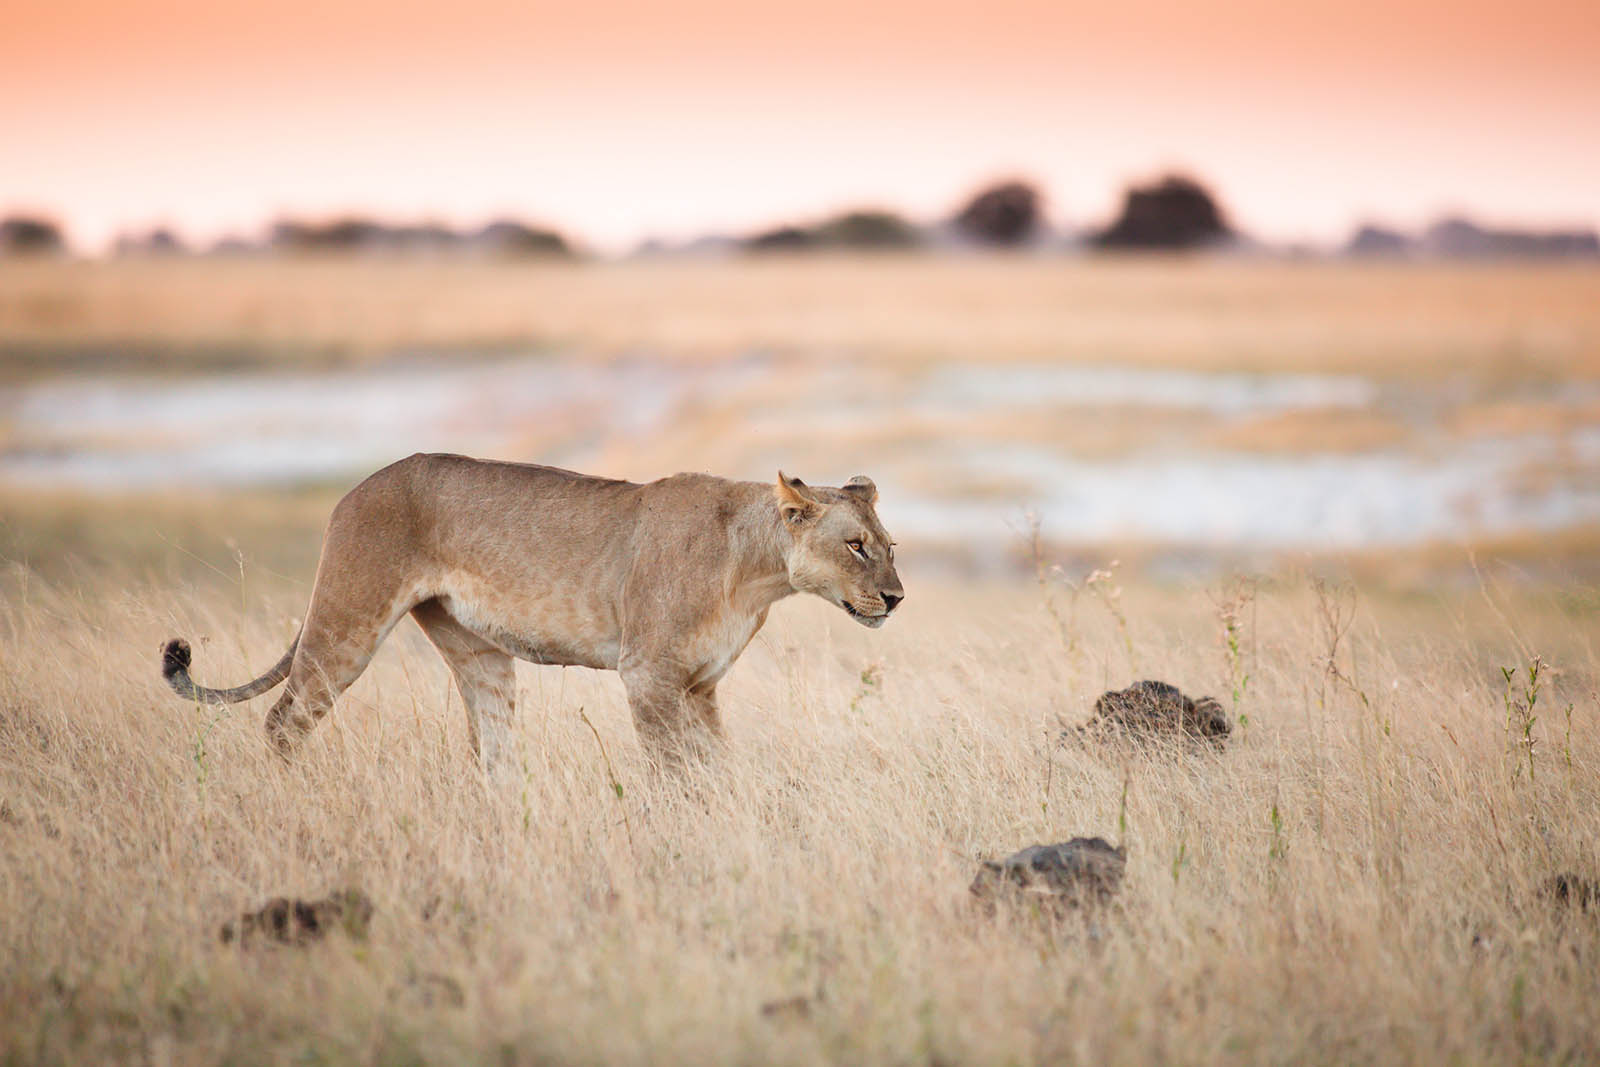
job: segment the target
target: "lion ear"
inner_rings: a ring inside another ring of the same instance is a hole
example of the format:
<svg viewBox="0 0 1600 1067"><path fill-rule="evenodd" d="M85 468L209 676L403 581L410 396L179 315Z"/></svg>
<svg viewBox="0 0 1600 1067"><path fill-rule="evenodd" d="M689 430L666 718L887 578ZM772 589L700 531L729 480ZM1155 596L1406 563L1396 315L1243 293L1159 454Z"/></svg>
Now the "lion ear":
<svg viewBox="0 0 1600 1067"><path fill-rule="evenodd" d="M875 483L865 475L855 475L842 488L846 491L854 493L860 496L870 505L874 505L878 499L878 492Z"/></svg>
<svg viewBox="0 0 1600 1067"><path fill-rule="evenodd" d="M801 479L787 475L780 470L778 474L776 493L781 514L787 522L796 523L813 517L821 508L821 503Z"/></svg>

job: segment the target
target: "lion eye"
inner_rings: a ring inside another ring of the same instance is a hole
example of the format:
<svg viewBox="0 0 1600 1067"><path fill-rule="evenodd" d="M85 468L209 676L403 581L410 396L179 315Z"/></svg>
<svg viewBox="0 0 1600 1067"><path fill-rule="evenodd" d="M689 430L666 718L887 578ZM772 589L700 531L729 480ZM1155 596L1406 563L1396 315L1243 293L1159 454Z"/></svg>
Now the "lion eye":
<svg viewBox="0 0 1600 1067"><path fill-rule="evenodd" d="M862 542L859 540L851 540L846 543L848 548L858 557L865 560L866 556L864 551Z"/></svg>

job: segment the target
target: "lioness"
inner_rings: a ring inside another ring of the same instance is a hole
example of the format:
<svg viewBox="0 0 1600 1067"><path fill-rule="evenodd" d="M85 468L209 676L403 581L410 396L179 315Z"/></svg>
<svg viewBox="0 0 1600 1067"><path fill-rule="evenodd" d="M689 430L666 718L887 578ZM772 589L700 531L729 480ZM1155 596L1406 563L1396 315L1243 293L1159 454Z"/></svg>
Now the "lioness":
<svg viewBox="0 0 1600 1067"><path fill-rule="evenodd" d="M485 461L456 455L418 454L379 470L340 500L330 518L304 624L283 658L261 677L231 690L200 687L189 678L190 648L177 638L163 648L163 675L180 697L211 702L241 702L288 682L266 719L268 739L286 756L361 673L387 634L409 612L446 660L464 701L472 745L486 768L494 768L508 743L515 693L513 660L618 670L639 732L654 754L672 759L697 729L721 733L714 688L764 622L771 604L795 592L814 592L868 627L879 627L904 599L890 539L873 510L878 495L872 480L859 475L840 488L812 487L779 471L776 486L684 473L646 484L598 478L546 466Z"/></svg>

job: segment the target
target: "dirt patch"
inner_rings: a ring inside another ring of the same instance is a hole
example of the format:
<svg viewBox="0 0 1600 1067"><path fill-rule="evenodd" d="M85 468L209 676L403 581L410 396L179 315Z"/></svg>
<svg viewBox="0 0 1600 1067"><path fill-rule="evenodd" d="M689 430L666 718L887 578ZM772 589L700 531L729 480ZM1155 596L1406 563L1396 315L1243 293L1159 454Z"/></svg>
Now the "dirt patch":
<svg viewBox="0 0 1600 1067"><path fill-rule="evenodd" d="M1145 680L1119 691L1107 691L1096 702L1090 721L1063 735L1090 738L1120 737L1138 739L1179 738L1222 746L1231 732L1231 724L1221 704L1212 697L1190 698L1174 686L1161 681Z"/></svg>
<svg viewBox="0 0 1600 1067"><path fill-rule="evenodd" d="M1042 902L1058 914L1107 903L1120 889L1126 866L1126 851L1100 838L1076 837L1065 843L1029 846L1000 861L985 861L968 890L992 910L998 903Z"/></svg>
<svg viewBox="0 0 1600 1067"><path fill-rule="evenodd" d="M815 998L807 995L800 995L763 1003L760 1008L760 1016L773 1020L799 1022L811 1018Z"/></svg>
<svg viewBox="0 0 1600 1067"><path fill-rule="evenodd" d="M358 889L346 889L317 900L281 897L270 900L258 910L242 914L239 919L222 924L218 934L223 943L239 942L243 946L262 940L291 945L303 945L325 938L331 931L340 930L357 941L364 939L374 911L371 899Z"/></svg>
<svg viewBox="0 0 1600 1067"><path fill-rule="evenodd" d="M446 974L430 971L414 971L391 991L391 999L406 1001L413 1005L424 1008L444 1007L449 1008L462 1008L466 1001L465 990L459 981Z"/></svg>
<svg viewBox="0 0 1600 1067"><path fill-rule="evenodd" d="M1563 872L1547 878L1540 886L1540 895L1554 905L1575 907L1586 911L1593 907L1600 907L1600 880L1586 877L1570 872Z"/></svg>

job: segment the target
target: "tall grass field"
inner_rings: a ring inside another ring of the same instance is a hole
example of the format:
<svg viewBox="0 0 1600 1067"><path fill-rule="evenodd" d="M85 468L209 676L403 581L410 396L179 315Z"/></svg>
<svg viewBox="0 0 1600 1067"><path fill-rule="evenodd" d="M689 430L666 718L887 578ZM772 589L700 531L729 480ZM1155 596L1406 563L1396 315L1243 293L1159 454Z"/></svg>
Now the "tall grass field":
<svg viewBox="0 0 1600 1067"><path fill-rule="evenodd" d="M1030 548L1025 532L975 547L997 566L950 568L901 539L907 601L883 630L867 631L816 598L783 601L719 689L727 743L701 766L660 774L642 754L615 674L520 665L515 772L491 782L474 765L459 695L423 635L407 621L288 765L267 750L261 724L270 698L219 709L178 700L160 678L158 647L172 635L192 641L197 682L238 685L278 659L304 611L326 509L359 474L336 486L124 494L9 487L0 500L0 1063L1595 1063L1600 1054L1600 723L1600 599L1585 530L1336 556L1292 552L1246 567L1147 567L1112 544ZM1001 360L1061 353L1214 369L1271 366L1427 379L1445 365L1490 382L1536 377L1588 382L1600 363L1593 273L1104 263L926 262L515 268L263 263L5 266L0 319L6 378L361 362L427 344L454 351L552 338L583 353L654 344L663 359L704 359L778 342L887 362L938 358L943 345ZM987 910L967 890L983 860L1080 835L1126 847L1127 877L1110 905L1065 914L1023 903ZM1233 725L1225 746L1100 741L1077 733L1101 693L1149 677L1218 699ZM316 899L347 889L366 894L373 914L305 945L221 938L221 927L277 897Z"/></svg>

